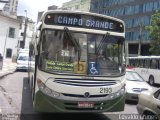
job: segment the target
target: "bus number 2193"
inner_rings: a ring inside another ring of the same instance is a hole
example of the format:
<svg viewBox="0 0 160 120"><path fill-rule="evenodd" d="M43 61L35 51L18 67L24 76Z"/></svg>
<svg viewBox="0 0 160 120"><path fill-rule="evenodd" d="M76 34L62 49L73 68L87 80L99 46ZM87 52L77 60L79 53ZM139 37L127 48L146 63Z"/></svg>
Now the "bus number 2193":
<svg viewBox="0 0 160 120"><path fill-rule="evenodd" d="M100 88L100 93L108 93L106 94L111 93L112 93L112 88Z"/></svg>

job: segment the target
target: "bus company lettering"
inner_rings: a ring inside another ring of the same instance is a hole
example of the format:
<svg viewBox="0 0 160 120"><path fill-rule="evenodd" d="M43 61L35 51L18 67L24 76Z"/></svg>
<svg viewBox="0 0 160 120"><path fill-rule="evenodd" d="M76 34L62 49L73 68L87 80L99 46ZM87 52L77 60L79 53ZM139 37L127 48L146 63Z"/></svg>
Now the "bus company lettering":
<svg viewBox="0 0 160 120"><path fill-rule="evenodd" d="M56 21L60 24L73 25L75 25L87 27L95 28L108 29L112 29L110 30L114 29L114 23L106 21L102 20L104 21L100 20L87 19L72 17L62 16L58 16L58 21Z"/></svg>
<svg viewBox="0 0 160 120"><path fill-rule="evenodd" d="M56 70L69 71L73 71L73 64L64 62L60 62L47 60L46 62L47 68L46 69L52 70Z"/></svg>

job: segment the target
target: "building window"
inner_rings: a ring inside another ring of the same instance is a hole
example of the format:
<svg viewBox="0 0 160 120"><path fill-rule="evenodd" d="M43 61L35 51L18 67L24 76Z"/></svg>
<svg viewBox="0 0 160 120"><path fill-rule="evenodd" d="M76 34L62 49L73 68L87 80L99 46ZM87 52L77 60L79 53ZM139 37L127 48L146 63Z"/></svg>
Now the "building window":
<svg viewBox="0 0 160 120"><path fill-rule="evenodd" d="M24 34L25 33L21 32L21 36L24 36Z"/></svg>
<svg viewBox="0 0 160 120"><path fill-rule="evenodd" d="M75 5L75 8L76 10L79 9L79 5Z"/></svg>
<svg viewBox="0 0 160 120"><path fill-rule="evenodd" d="M6 58L11 58L12 56L12 49L8 48L7 49L6 54Z"/></svg>
<svg viewBox="0 0 160 120"><path fill-rule="evenodd" d="M10 27L9 29L9 33L8 37L13 38L15 37L15 28Z"/></svg>

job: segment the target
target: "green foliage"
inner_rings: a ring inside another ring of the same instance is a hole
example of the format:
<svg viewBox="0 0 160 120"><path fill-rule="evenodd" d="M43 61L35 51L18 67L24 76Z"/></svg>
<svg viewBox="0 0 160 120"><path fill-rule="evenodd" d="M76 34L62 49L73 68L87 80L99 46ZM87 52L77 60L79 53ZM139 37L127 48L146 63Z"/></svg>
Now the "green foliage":
<svg viewBox="0 0 160 120"><path fill-rule="evenodd" d="M150 26L146 26L146 30L149 32L149 35L151 39L151 48L149 49L150 53L156 55L160 55L160 11L157 11L152 17L151 25Z"/></svg>

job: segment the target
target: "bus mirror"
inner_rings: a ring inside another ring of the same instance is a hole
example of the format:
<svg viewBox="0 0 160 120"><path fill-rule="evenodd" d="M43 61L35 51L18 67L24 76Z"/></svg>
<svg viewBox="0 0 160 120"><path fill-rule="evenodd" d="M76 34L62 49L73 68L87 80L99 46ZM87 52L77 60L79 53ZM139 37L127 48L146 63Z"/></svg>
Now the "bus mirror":
<svg viewBox="0 0 160 120"><path fill-rule="evenodd" d="M29 46L29 56L32 56L33 55L34 47L32 43L30 41Z"/></svg>
<svg viewBox="0 0 160 120"><path fill-rule="evenodd" d="M39 29L40 31L42 24L41 20L40 23L39 21L36 27L38 31Z"/></svg>

